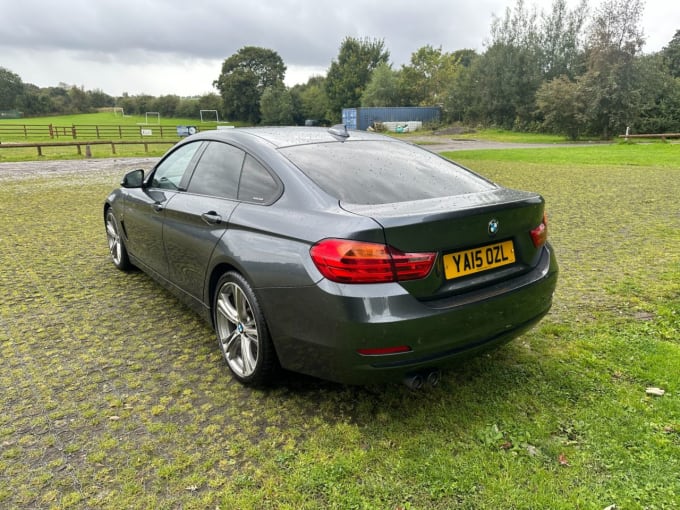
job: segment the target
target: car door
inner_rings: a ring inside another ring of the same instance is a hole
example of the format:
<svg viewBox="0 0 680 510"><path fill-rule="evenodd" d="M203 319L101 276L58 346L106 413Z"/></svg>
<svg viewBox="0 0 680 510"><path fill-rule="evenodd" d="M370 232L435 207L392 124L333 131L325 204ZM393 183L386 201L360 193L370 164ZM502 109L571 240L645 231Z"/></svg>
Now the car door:
<svg viewBox="0 0 680 510"><path fill-rule="evenodd" d="M226 143L211 141L206 146L194 168L185 192L178 193L166 206L163 233L164 244L168 259L170 280L187 293L197 300L201 300L206 271L215 246L228 226L230 217L237 204L237 196L240 176L245 154L242 150Z"/></svg>
<svg viewBox="0 0 680 510"><path fill-rule="evenodd" d="M191 168L192 162L199 152L203 142L198 141L180 146L164 158L156 167L143 187L135 190L127 196L124 214L124 223L127 236L127 245L129 252L146 266L165 278L168 278L168 262L163 243L163 223L165 215L165 209L186 183L188 176L187 170Z"/></svg>

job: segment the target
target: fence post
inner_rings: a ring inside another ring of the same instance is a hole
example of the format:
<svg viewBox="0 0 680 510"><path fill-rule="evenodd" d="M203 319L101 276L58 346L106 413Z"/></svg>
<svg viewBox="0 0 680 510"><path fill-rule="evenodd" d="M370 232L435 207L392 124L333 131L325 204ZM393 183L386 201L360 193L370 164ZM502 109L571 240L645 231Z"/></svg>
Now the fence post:
<svg viewBox="0 0 680 510"><path fill-rule="evenodd" d="M77 139L76 126L74 125L72 125L71 132L72 130L72 135L73 139Z"/></svg>
<svg viewBox="0 0 680 510"><path fill-rule="evenodd" d="M115 143L113 142L111 142L112 154L116 155Z"/></svg>
<svg viewBox="0 0 680 510"><path fill-rule="evenodd" d="M27 133L27 127L24 123L23 127L25 140L26 139L28 138Z"/></svg>
<svg viewBox="0 0 680 510"><path fill-rule="evenodd" d="M48 125L49 129L50 139L53 139L54 137L54 132L53 125L51 124Z"/></svg>

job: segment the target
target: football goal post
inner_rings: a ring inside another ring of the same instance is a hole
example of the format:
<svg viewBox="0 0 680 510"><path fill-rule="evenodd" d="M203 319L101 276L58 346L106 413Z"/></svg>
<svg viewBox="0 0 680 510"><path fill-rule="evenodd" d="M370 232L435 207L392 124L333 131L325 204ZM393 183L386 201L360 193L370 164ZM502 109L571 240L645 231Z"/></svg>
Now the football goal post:
<svg viewBox="0 0 680 510"><path fill-rule="evenodd" d="M158 112L146 112L145 115L145 124L149 124L149 117L156 118L156 124L160 124L160 113Z"/></svg>
<svg viewBox="0 0 680 510"><path fill-rule="evenodd" d="M201 123L209 122L213 122L212 115L209 114L214 114L214 121L214 122L219 123L219 119L218 112L217 110L200 110L200 115Z"/></svg>

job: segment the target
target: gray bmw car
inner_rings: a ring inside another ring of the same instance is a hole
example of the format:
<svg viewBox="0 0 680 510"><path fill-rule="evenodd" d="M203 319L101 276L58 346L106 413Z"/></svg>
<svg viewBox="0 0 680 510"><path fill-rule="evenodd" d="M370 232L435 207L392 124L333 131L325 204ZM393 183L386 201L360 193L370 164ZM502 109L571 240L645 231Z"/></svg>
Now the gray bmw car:
<svg viewBox="0 0 680 510"><path fill-rule="evenodd" d="M337 126L331 129L306 127L232 129L199 133L176 144L150 172L131 170L105 201L103 214L112 262L120 269L141 268L213 324L222 353L235 378L248 385L272 382L279 367L339 382L362 384L405 378L417 387L429 377L434 383L438 368L458 358L511 340L538 322L550 308L559 270L549 242L543 198L535 193L507 189L423 148L392 138Z"/></svg>

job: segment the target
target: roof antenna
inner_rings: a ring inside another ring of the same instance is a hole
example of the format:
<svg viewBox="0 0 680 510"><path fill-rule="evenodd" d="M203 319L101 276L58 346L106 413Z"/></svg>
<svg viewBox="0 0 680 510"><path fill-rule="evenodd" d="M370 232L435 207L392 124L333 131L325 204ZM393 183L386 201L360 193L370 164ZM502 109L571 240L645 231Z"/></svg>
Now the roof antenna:
<svg viewBox="0 0 680 510"><path fill-rule="evenodd" d="M346 125L342 124L337 124L328 129L328 132L335 137L339 138L341 142L344 141L351 136L348 132Z"/></svg>

